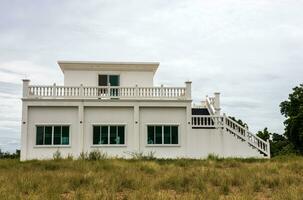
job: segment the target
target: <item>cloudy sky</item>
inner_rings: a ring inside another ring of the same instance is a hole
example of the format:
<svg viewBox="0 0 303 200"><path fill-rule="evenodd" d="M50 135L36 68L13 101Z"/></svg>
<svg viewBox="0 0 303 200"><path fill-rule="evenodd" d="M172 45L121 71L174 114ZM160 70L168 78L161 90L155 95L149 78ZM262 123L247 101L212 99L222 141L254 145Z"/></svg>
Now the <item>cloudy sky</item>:
<svg viewBox="0 0 303 200"><path fill-rule="evenodd" d="M198 1L190 0L167 0L148 1L136 0L84 1L80 0L66 1L45 0L45 1L31 0L25 1L3 0L0 4L0 149L12 151L20 146L21 94L21 78L31 78L32 84L63 84L63 76L56 63L57 60L93 60L116 61L157 61L161 63L155 79L155 84L175 85L182 86L186 80L193 80L193 95L195 103L203 99L206 95L220 90L222 96L222 111L246 121L254 132L267 126L271 131L283 133L283 119L279 111L279 103L287 98L293 87L303 82L303 0L202 0Z"/></svg>

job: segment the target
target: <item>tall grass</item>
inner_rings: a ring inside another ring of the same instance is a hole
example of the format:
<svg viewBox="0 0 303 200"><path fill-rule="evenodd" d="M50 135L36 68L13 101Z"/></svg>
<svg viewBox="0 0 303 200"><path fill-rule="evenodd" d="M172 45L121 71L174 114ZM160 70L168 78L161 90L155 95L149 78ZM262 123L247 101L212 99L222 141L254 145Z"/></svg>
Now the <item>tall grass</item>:
<svg viewBox="0 0 303 200"><path fill-rule="evenodd" d="M211 157L205 160L178 159L174 160L159 160L133 159L129 160L117 159L105 159L104 155L96 152L91 155L92 161L81 159L76 160L68 159L60 159L45 161L34 161L20 162L14 159L0 160L0 193L1 199L282 199L303 199L303 157L280 157L269 160L245 159L219 159Z"/></svg>

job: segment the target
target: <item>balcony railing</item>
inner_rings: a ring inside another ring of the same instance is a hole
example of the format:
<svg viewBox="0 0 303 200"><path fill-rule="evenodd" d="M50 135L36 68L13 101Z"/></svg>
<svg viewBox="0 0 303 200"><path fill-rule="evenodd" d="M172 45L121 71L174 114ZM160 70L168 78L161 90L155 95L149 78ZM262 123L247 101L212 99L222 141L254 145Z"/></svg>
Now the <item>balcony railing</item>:
<svg viewBox="0 0 303 200"><path fill-rule="evenodd" d="M133 87L107 86L92 87L88 86L61 86L53 85L49 86L29 85L27 79L23 86L23 98L44 98L49 99L54 98L59 99L57 98L92 99L94 98L99 99L110 99L114 98L123 99L163 99L182 100L191 99L191 83L186 81L186 87L137 87L139 86Z"/></svg>

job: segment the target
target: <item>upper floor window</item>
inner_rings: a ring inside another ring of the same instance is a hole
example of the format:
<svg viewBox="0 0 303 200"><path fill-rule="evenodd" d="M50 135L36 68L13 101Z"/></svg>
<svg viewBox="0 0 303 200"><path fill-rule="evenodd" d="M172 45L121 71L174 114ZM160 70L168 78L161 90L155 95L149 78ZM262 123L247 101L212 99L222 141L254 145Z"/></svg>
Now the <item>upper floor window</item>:
<svg viewBox="0 0 303 200"><path fill-rule="evenodd" d="M36 126L36 145L69 145L70 136L69 135L69 126L65 125L40 125Z"/></svg>
<svg viewBox="0 0 303 200"><path fill-rule="evenodd" d="M94 125L93 128L93 144L96 145L100 144L103 145L111 144L115 145L116 144L125 144L125 126L123 125Z"/></svg>
<svg viewBox="0 0 303 200"><path fill-rule="evenodd" d="M119 86L120 84L120 76L118 75L99 75L98 78L98 86L109 86L107 85L114 86Z"/></svg>
<svg viewBox="0 0 303 200"><path fill-rule="evenodd" d="M178 126L176 125L148 125L147 128L147 144L178 144Z"/></svg>

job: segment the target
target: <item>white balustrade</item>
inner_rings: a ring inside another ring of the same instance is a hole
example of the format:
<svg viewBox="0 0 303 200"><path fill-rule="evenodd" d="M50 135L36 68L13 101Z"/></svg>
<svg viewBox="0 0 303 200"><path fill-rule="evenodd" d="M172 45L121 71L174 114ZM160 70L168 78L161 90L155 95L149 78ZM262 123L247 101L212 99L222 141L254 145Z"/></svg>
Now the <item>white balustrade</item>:
<svg viewBox="0 0 303 200"><path fill-rule="evenodd" d="M161 99L186 99L186 88L184 87L129 87L111 86L93 87L81 86L77 87L65 86L55 86L57 85L49 86L34 86L30 85L28 88L28 93L24 98L32 98L30 97L39 98L130 98Z"/></svg>
<svg viewBox="0 0 303 200"><path fill-rule="evenodd" d="M238 123L230 118L225 116L226 115L221 116L213 115L192 115L192 128L221 128L227 132L228 133L232 134L243 141L245 141L251 146L258 149L261 152L270 157L270 150L268 140L267 142L263 140L257 136L251 133L247 128L242 126Z"/></svg>

